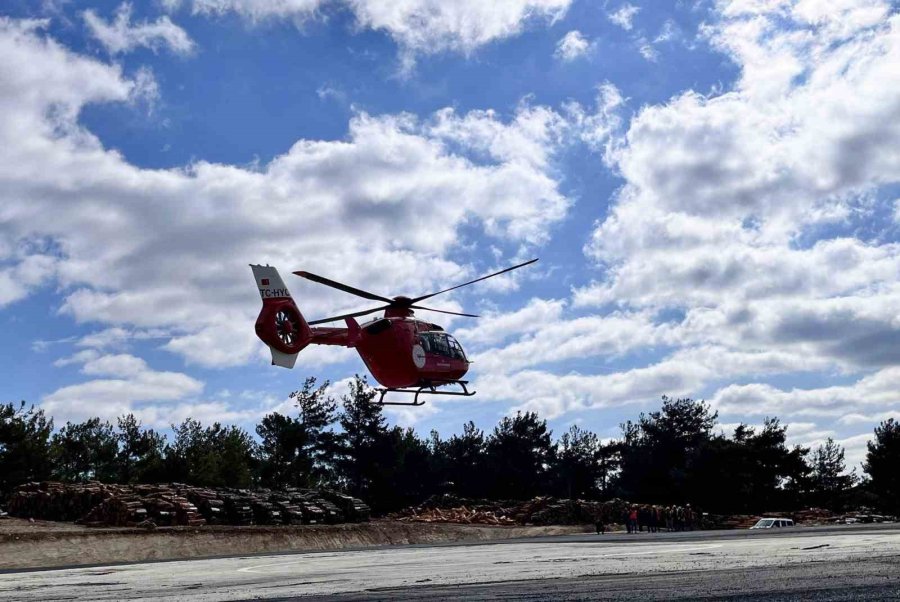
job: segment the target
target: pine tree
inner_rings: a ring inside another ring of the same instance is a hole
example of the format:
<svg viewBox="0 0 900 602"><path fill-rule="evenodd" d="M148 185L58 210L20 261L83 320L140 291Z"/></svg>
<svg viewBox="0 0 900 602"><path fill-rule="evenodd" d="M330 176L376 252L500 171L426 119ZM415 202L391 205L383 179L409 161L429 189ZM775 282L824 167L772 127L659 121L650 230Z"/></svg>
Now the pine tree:
<svg viewBox="0 0 900 602"><path fill-rule="evenodd" d="M487 494L488 486L490 477L485 473L485 439L484 432L476 427L474 422L470 421L463 425L463 433L455 434L439 447L435 447L433 452L436 456L440 456L445 467L444 480L453 492L465 497L482 497Z"/></svg>
<svg viewBox="0 0 900 602"><path fill-rule="evenodd" d="M553 459L552 433L548 430L546 420L539 419L536 413L528 412L523 414L519 412L516 416L503 418L495 429L486 446L487 463L492 479L490 490L496 498L513 499L527 499L546 490L548 469Z"/></svg>
<svg viewBox="0 0 900 602"><path fill-rule="evenodd" d="M336 402L326 394L329 381L316 388L316 378L311 377L306 379L302 388L290 394L299 412L299 416L294 418L275 413L267 414L255 430L261 439L261 477L264 485L275 487L293 486L310 487L326 482L328 475L329 454L333 449L333 433L325 429L335 420Z"/></svg>
<svg viewBox="0 0 900 602"><path fill-rule="evenodd" d="M874 440L869 441L867 455L864 470L871 478L870 489L879 496L881 505L884 510L896 515L900 515L900 423L892 418L876 426Z"/></svg>
<svg viewBox="0 0 900 602"><path fill-rule="evenodd" d="M841 510L843 503L842 497L852 487L856 480L855 472L846 473L844 448L836 443L829 437L824 445L819 446L813 453L811 478L813 498L817 504L833 510Z"/></svg>
<svg viewBox="0 0 900 602"><path fill-rule="evenodd" d="M382 406L373 402L376 393L368 384L365 378L358 375L349 385L349 392L342 397L342 411L338 417L342 432L336 436L334 462L337 477L342 485L355 496L366 498L373 483L379 476L379 468L385 464L382 442L387 435L386 421L382 413ZM377 505L377 500L372 500L373 504Z"/></svg>
<svg viewBox="0 0 900 602"><path fill-rule="evenodd" d="M600 447L598 437L593 433L580 428L576 425L572 425L568 432L564 433L557 443L556 461L554 463L555 480L558 494L567 498L595 498L598 492L598 481L600 477L600 466L599 459Z"/></svg>
<svg viewBox="0 0 900 602"><path fill-rule="evenodd" d="M15 486L31 481L47 480L52 470L52 460L50 454L50 436L53 430L53 420L47 418L43 410L37 410L32 406L26 410L24 401L17 407L13 404L0 404L0 500L11 492Z"/></svg>
<svg viewBox="0 0 900 602"><path fill-rule="evenodd" d="M95 417L78 424L68 423L51 439L51 451L55 463L54 476L60 480L73 481L99 480L105 482L114 482L118 476L118 438L114 432L112 425Z"/></svg>
<svg viewBox="0 0 900 602"><path fill-rule="evenodd" d="M222 426L219 422L205 428L198 420L188 418L179 425L171 425L175 435L174 443L166 448L167 479L202 486L213 486L248 487L252 485L257 443L244 430L234 426Z"/></svg>
<svg viewBox="0 0 900 602"><path fill-rule="evenodd" d="M165 480L164 463L165 436L158 433L152 429L144 429L133 413L119 417L117 424L117 435L119 449L117 458L118 468L118 480L122 483L150 483Z"/></svg>

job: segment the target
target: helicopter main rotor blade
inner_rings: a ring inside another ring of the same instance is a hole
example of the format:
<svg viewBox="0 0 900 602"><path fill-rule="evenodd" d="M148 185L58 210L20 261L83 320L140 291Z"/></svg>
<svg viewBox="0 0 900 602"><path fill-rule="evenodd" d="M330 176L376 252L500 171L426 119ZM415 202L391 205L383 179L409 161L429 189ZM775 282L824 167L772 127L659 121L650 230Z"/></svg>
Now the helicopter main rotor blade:
<svg viewBox="0 0 900 602"><path fill-rule="evenodd" d="M414 305L410 305L409 308L430 311L439 313L459 316L477 318L481 316L472 314L462 313L443 310Z"/></svg>
<svg viewBox="0 0 900 602"><path fill-rule="evenodd" d="M304 271L295 271L294 274L299 276L324 285L367 299L380 301L388 303L394 303L391 299L384 297L359 289L337 282L321 276Z"/></svg>
<svg viewBox="0 0 900 602"><path fill-rule="evenodd" d="M331 317L308 322L309 326L330 322L342 320L348 318L352 318L366 315L387 309L392 306L388 305L372 309L346 314Z"/></svg>
<svg viewBox="0 0 900 602"><path fill-rule="evenodd" d="M441 294L491 278L502 274L528 265L538 261L538 258L536 258L514 266L512 266L497 272L483 276L468 282L461 284L436 292L411 299L409 303L416 303L434 296Z"/></svg>

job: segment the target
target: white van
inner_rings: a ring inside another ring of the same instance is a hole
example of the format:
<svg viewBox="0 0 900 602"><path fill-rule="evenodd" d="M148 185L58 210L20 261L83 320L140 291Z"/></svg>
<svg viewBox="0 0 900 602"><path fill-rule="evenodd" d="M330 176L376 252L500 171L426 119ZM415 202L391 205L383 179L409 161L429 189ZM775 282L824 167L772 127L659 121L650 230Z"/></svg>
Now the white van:
<svg viewBox="0 0 900 602"><path fill-rule="evenodd" d="M749 529L765 529L785 527L793 527L795 522L791 519L779 518L772 518L764 517Z"/></svg>

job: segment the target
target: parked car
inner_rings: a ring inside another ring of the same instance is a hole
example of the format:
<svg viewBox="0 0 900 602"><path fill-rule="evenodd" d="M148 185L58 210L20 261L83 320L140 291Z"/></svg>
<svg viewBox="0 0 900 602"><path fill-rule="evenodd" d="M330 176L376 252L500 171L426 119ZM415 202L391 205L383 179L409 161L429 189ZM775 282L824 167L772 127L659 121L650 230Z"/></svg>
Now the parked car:
<svg viewBox="0 0 900 602"><path fill-rule="evenodd" d="M774 517L763 517L754 525L749 529L765 529L785 527L795 527L793 519L789 519Z"/></svg>

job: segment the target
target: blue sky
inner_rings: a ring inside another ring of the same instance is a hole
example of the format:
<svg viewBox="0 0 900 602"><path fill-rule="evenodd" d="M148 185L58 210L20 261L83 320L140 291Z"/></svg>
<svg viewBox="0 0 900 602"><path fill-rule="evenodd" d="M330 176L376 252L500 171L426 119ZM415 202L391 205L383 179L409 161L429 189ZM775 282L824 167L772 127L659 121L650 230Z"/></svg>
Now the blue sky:
<svg viewBox="0 0 900 602"><path fill-rule="evenodd" d="M728 426L776 415L791 424L792 442L815 445L832 435L857 463L876 422L900 412L900 304L900 24L896 4L879 0L748 0L660 3L535 0L377 3L366 0L163 0L133 4L11 1L0 12L0 317L0 391L4 399L34 401L62 421L134 411L148 424L161 427L189 416L252 426L265 412L290 408L285 396L309 374L339 382L365 367L349 349L305 351L293 372L271 367L251 327L259 306L247 263L271 263L281 270L308 319L359 307L352 298L287 275L302 268L387 295L424 293L533 256L538 266L446 297L441 307L482 312L479 322L433 317L454 332L471 355L478 397L390 413L394 421L450 434L471 418L486 429L515 408L539 410L559 433L576 422L606 437L665 394L706 398Z"/></svg>

